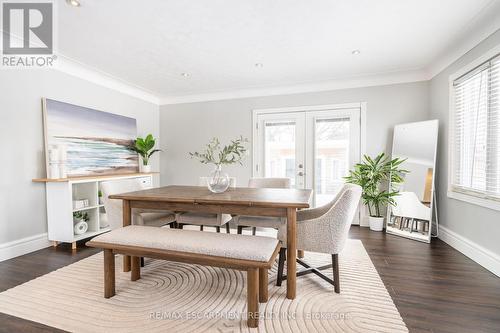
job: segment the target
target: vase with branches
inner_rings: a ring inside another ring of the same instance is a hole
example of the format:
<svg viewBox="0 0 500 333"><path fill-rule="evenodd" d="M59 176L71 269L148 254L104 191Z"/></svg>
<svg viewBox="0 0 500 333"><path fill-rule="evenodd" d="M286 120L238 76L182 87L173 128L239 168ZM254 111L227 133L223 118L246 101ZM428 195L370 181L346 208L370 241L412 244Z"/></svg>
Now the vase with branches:
<svg viewBox="0 0 500 333"><path fill-rule="evenodd" d="M229 188L230 182L229 177L226 173L222 171L222 166L225 165L238 164L242 165L242 162L246 155L247 149L245 145L249 140L240 136L238 139L231 140L230 144L223 146L218 138L212 138L203 151L189 153L190 157L198 159L203 164L210 164L214 165L214 170L207 179L207 185L210 191L217 193L221 193L225 191Z"/></svg>
<svg viewBox="0 0 500 333"><path fill-rule="evenodd" d="M383 229L383 207L390 205L395 205L394 197L398 195L398 191L396 186L404 181L404 177L409 171L401 168L401 164L407 159L395 158L392 159L383 152L374 158L365 155L362 162L355 165L353 170L350 170L348 175L345 179L347 183L357 184L361 186L363 191L362 196L363 203L368 207L370 218L370 229L380 231Z"/></svg>

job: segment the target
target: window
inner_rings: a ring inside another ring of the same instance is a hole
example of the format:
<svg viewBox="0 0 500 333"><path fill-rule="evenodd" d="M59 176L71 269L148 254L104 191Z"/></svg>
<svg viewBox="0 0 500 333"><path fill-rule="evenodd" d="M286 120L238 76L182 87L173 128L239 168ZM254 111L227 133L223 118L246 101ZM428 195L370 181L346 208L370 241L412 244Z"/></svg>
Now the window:
<svg viewBox="0 0 500 333"><path fill-rule="evenodd" d="M500 56L499 54L462 75L452 81L452 109L451 154L450 192L497 203L500 208L500 72ZM469 201L482 204L474 200Z"/></svg>

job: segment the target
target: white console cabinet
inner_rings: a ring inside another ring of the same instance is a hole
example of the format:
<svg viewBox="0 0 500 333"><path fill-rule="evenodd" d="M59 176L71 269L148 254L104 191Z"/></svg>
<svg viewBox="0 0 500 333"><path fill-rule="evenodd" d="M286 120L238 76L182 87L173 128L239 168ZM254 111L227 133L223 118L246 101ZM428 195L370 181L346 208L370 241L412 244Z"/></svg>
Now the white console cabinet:
<svg viewBox="0 0 500 333"><path fill-rule="evenodd" d="M98 195L101 182L114 181L119 181L125 179L137 178L148 187L152 186L152 173L137 173L133 174L89 177L81 177L58 179L33 179L34 182L42 182L46 184L46 195L48 230L48 239L53 242L54 246L62 242L67 243L72 243L72 248L76 249L76 242L80 240L90 238L96 235L109 231L110 229L106 227L102 227L101 214L105 214L103 206L99 201ZM80 235L75 235L74 228L73 213L78 212L88 213L88 231ZM73 204L73 200L82 200L84 199L88 200L88 206L74 210Z"/></svg>

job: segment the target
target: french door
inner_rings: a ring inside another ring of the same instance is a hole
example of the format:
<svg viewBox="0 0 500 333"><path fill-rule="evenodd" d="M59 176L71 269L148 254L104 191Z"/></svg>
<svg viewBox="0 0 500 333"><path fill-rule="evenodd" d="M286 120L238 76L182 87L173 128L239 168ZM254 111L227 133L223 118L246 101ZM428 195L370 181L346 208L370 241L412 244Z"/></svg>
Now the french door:
<svg viewBox="0 0 500 333"><path fill-rule="evenodd" d="M316 107L320 110L303 110L294 107L293 111L281 110L255 110L254 115L254 156L253 175L259 177L287 177L291 179L294 188L310 188L314 190L313 199L313 206L320 206L332 200L340 189L344 182L343 178L351 167L360 160L360 107L326 108Z"/></svg>

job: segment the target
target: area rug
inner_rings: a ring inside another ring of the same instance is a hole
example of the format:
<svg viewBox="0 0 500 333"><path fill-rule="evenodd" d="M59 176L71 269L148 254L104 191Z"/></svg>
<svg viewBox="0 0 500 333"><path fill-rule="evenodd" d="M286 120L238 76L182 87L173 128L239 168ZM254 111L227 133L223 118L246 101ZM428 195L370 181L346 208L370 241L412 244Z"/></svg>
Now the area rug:
<svg viewBox="0 0 500 333"><path fill-rule="evenodd" d="M133 282L129 281L130 274L121 272L121 260L117 260L116 296L107 300L103 298L102 252L6 291L0 294L0 312L72 332L282 332L408 332L406 327L360 240L349 240L340 257L341 294L333 293L333 286L312 274L297 278L297 298L293 301L286 299L286 281L282 287L275 287L276 266L270 271L269 288L269 302L260 305L261 318L258 330L248 328L244 319L246 307L246 278L243 272L220 268L215 268L156 260L147 260L140 280ZM330 263L331 256L306 252L305 261L318 266ZM329 277L333 274L331 270L324 270Z"/></svg>

